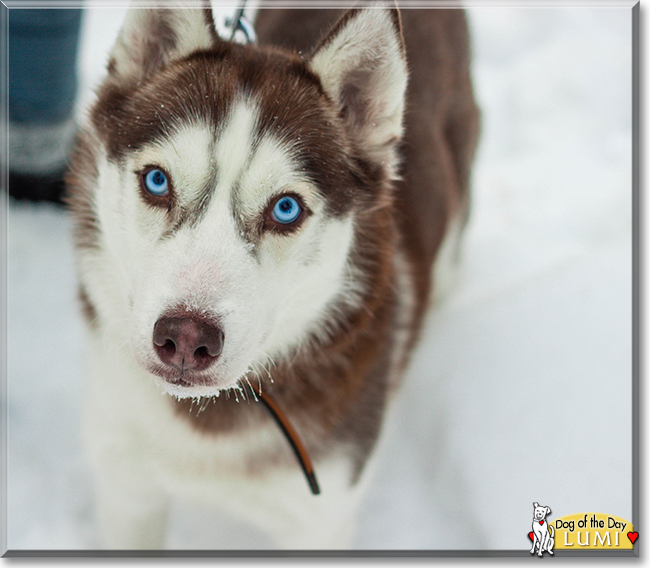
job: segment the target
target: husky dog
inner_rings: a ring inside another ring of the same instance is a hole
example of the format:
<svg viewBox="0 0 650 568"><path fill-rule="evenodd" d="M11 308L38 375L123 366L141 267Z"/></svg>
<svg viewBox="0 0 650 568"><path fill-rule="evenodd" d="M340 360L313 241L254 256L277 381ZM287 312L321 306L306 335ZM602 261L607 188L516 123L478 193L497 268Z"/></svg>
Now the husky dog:
<svg viewBox="0 0 650 568"><path fill-rule="evenodd" d="M170 496L211 500L271 531L281 548L350 547L356 508L389 399L399 383L422 322L445 235L464 223L468 201L468 178L477 135L478 114L470 85L467 29L462 10L405 10L390 6L372 6L346 10L260 10L257 23L259 44L243 45L218 38L209 7L176 9L131 8L108 61L108 71L81 135L68 179L69 204L74 218L80 297L89 333L86 441L97 479L98 515L108 548L162 548ZM312 496L286 438L259 398L266 394L289 421L316 469L322 495Z"/></svg>

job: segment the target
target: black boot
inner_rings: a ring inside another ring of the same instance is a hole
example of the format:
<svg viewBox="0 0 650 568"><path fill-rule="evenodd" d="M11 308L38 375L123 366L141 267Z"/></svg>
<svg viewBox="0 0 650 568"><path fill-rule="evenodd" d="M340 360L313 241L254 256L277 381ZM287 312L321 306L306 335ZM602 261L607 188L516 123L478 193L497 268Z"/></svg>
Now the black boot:
<svg viewBox="0 0 650 568"><path fill-rule="evenodd" d="M63 179L64 171L60 171L53 174L41 175L18 174L11 172L9 174L9 195L18 200L39 201L47 201L61 205L65 187Z"/></svg>

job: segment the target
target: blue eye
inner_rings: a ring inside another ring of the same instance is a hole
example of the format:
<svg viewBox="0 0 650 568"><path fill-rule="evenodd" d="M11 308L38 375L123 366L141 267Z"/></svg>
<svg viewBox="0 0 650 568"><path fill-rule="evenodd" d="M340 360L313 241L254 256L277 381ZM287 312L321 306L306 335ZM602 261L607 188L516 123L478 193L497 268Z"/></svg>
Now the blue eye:
<svg viewBox="0 0 650 568"><path fill-rule="evenodd" d="M285 196L279 199L273 208L272 212L272 216L275 221L282 224L290 224L295 222L300 216L302 212L302 208L297 199L290 196Z"/></svg>
<svg viewBox="0 0 650 568"><path fill-rule="evenodd" d="M168 192L168 182L167 177L163 171L159 169L152 169L146 173L144 177L144 188L150 193L155 196L165 196Z"/></svg>

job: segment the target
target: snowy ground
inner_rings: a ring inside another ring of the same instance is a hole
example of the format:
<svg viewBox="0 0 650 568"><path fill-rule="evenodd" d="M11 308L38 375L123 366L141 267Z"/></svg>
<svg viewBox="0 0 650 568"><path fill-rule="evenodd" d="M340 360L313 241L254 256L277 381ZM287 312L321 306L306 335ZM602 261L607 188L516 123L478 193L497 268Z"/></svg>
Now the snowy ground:
<svg viewBox="0 0 650 568"><path fill-rule="evenodd" d="M592 510L632 520L631 389L632 240L631 211L631 8L555 8L533 9L471 8L469 15L474 44L476 93L483 112L483 135L474 173L474 201L457 286L433 314L379 454L379 472L364 507L356 544L361 549L470 549L526 550L534 500L551 507L554 517ZM58 208L10 204L8 224L8 549L86 549L99 547L88 469L80 450L78 427L84 377L82 324L77 312L69 220ZM169 548L266 548L271 543L235 520L179 503L174 510L169 535ZM87 11L80 65L83 83L81 106L92 100L91 87L101 76L107 52L124 15L123 8Z"/></svg>

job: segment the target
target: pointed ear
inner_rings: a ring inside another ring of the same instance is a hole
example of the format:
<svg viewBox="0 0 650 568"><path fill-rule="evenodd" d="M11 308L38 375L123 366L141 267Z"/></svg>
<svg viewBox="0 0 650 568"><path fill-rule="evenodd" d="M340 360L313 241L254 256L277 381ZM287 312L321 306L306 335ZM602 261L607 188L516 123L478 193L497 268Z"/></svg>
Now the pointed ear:
<svg viewBox="0 0 650 568"><path fill-rule="evenodd" d="M310 60L310 69L320 77L324 90L338 107L352 138L363 149L367 156L378 163L392 162L396 146L401 138L403 130L402 124L407 78L407 70L399 11L395 8L375 7L348 11L319 45Z"/></svg>
<svg viewBox="0 0 650 568"><path fill-rule="evenodd" d="M109 77L119 83L138 81L172 61L184 57L197 50L208 49L220 40L216 32L209 2L190 2L188 7L174 9L157 7L147 8L147 0L134 2L135 7L130 8L110 56L108 65ZM165 6L161 1L151 2L152 6Z"/></svg>

